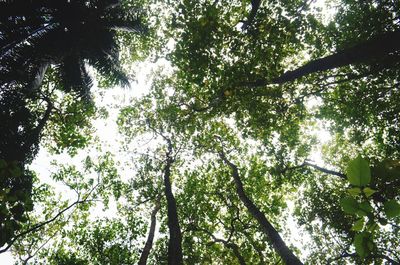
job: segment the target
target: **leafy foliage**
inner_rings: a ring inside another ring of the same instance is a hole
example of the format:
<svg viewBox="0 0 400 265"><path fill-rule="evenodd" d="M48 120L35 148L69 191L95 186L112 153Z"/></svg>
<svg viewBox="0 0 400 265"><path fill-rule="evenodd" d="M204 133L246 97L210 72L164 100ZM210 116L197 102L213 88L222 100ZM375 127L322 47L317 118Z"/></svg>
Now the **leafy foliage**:
<svg viewBox="0 0 400 265"><path fill-rule="evenodd" d="M400 249L400 192L398 75L399 69L399 50L395 49L379 58L369 56L335 68L314 69L308 74L286 82L273 82L292 71L318 63L322 64L342 51L399 30L399 1L366 1L338 0L331 20L326 20L312 1L167 1L74 1L56 3L33 1L21 9L21 1L11 1L3 4L12 14L0 27L1 61L3 82L0 96L1 116L6 122L0 124L5 136L0 139L0 207L1 252L10 247L23 264L31 261L37 264L134 264L147 251L147 264L293 264L347 263L360 264L398 264ZM114 100L118 108L105 110L88 97L91 78L87 72L87 64L95 68L99 94L120 81L128 80L122 69L134 77L135 61L144 58L156 61L145 65L151 69L149 88L144 95L130 100ZM59 161L52 164L52 174L41 183L27 167L37 154L40 139ZM118 127L118 135L112 135L111 146L98 140L94 119L106 117L105 111ZM148 25L148 36L130 35L115 29L143 31L142 23ZM322 139L329 131L331 140ZM142 9L150 13L141 17ZM41 86L33 89L38 80Z"/></svg>

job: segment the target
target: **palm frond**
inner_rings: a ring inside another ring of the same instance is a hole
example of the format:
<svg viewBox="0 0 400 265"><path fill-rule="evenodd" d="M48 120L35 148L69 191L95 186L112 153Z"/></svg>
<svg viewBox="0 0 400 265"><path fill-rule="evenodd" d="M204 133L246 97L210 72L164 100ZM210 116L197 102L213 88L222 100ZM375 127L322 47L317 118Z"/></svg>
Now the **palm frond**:
<svg viewBox="0 0 400 265"><path fill-rule="evenodd" d="M109 53L102 52L100 53L92 54L88 59L89 64L93 65L97 71L109 81L113 84L118 84L126 87L129 83L129 79L124 72L119 62L118 58Z"/></svg>
<svg viewBox="0 0 400 265"><path fill-rule="evenodd" d="M119 0L80 0L62 1L40 0L29 1L21 0L12 0L0 4L9 15L5 17L0 17L0 79L3 84L11 83L16 80L27 83L36 75L38 67L45 62L50 63L57 68L64 91L79 91L81 96L88 95L92 81L85 68L85 60L94 67L112 83L117 84L127 85L129 81L120 64L118 51L119 49L115 30L121 30L138 33L145 33L146 29L141 20L141 12L137 9L129 9L121 4Z"/></svg>
<svg viewBox="0 0 400 265"><path fill-rule="evenodd" d="M105 27L116 30L120 30L137 33L141 33L142 34L147 32L147 29L143 23L141 18L142 14L137 10L125 10L120 7L116 7L109 11L105 17Z"/></svg>
<svg viewBox="0 0 400 265"><path fill-rule="evenodd" d="M83 62L79 56L75 54L76 55L66 56L60 65L59 70L64 91L68 92L73 91L77 93L81 96L88 95L89 90L92 85L92 81L86 70Z"/></svg>
<svg viewBox="0 0 400 265"><path fill-rule="evenodd" d="M18 51L24 48L25 47L35 47L35 43L43 39L49 31L56 28L59 25L56 23L51 23L36 29L31 32L28 32L25 34L16 38L12 41L7 43L0 48L0 60L1 60L5 57L10 56L14 56L12 57L18 56Z"/></svg>
<svg viewBox="0 0 400 265"><path fill-rule="evenodd" d="M93 7L100 8L98 9L105 10L114 8L119 5L120 5L120 0L93 0L91 1L90 2L90 6Z"/></svg>

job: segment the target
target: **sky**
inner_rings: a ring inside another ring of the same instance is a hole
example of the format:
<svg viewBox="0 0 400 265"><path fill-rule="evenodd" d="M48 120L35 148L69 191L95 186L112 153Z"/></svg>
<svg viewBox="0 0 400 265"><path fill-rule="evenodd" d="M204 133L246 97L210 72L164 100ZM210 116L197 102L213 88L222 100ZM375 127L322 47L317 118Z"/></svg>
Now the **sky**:
<svg viewBox="0 0 400 265"><path fill-rule="evenodd" d="M154 69L161 66L168 66L168 62L161 60L156 63L146 62L139 63L135 69L137 70L136 80L133 80L129 88L116 87L107 89L99 89L95 82L92 91L95 96L96 105L100 107L106 107L109 113L109 117L105 120L101 119L95 121L94 125L96 129L96 133L100 140L103 150L108 150L117 155L118 160L119 146L119 142L118 131L116 121L118 114L120 108L129 104L133 98L138 98L143 95L149 90L151 81L149 77ZM80 161L87 155L88 150L81 150L75 158L70 158L67 154L55 155L49 153L45 148L41 148L40 152L31 165L31 169L37 172L42 182L52 184L60 194L64 194L65 198L75 199L62 184L54 182L50 176L55 167L51 165L51 161L55 160L59 162L67 161L79 165ZM288 221L292 236L289 240L291 243L300 248L308 241L307 236L302 235L302 241L298 240L299 231L293 218L289 218ZM328 0L318 0L313 3L314 6L323 9L325 17L321 18L325 24L333 17L334 9L327 9L327 2L333 2ZM307 133L317 136L318 140L323 144L328 142L331 138L329 132L323 129L322 123L319 127ZM12 265L14 260L10 252L0 254L0 265ZM309 158L318 164L323 165L321 150L315 150ZM319 104L318 100L311 100L309 104L310 108ZM97 208L97 212L93 215L103 215L101 208ZM293 208L293 204L289 203L289 210ZM113 213L107 212L110 216Z"/></svg>

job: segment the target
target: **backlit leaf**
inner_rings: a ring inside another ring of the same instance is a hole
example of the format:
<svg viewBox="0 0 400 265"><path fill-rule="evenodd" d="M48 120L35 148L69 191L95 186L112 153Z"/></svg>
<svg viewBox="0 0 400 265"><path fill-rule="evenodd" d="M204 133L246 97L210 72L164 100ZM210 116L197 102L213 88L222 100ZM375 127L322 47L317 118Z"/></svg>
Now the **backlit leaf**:
<svg viewBox="0 0 400 265"><path fill-rule="evenodd" d="M361 193L361 189L357 187L353 188L348 189L349 194L354 195L352 196L356 196L360 194Z"/></svg>
<svg viewBox="0 0 400 265"><path fill-rule="evenodd" d="M364 225L364 219L362 218L358 220L357 220L352 227L351 230L356 231L361 231L363 229Z"/></svg>
<svg viewBox="0 0 400 265"><path fill-rule="evenodd" d="M368 161L364 159L359 155L358 157L352 160L348 163L348 166L346 171L349 182L353 185L358 186L364 186L370 183L371 177L371 173Z"/></svg>
<svg viewBox="0 0 400 265"><path fill-rule="evenodd" d="M372 195L378 191L372 189L368 187L365 187L363 190L363 191L367 198L371 196Z"/></svg>

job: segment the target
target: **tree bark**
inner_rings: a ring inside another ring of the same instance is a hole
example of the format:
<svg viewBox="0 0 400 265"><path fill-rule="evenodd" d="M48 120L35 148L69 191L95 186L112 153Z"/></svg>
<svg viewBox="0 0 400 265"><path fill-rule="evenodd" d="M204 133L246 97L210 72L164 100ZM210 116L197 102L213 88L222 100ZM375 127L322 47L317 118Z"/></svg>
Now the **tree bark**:
<svg viewBox="0 0 400 265"><path fill-rule="evenodd" d="M168 264L173 265L182 265L183 263L182 247L181 244L182 240L182 236L180 227L179 222L177 210L176 201L172 192L170 177L171 173L171 166L173 162L172 153L172 145L170 140L167 140L168 144L168 149L166 163L164 170L164 182L165 194L167 202L168 225L169 231L168 256Z"/></svg>
<svg viewBox="0 0 400 265"><path fill-rule="evenodd" d="M140 257L140 259L138 263L138 265L145 265L147 264L147 260L150 253L150 251L153 245L154 236L155 234L156 220L156 216L160 208L160 203L159 199L156 203L155 207L152 212L151 215L151 221L149 230L148 237Z"/></svg>
<svg viewBox="0 0 400 265"><path fill-rule="evenodd" d="M371 62L375 60L379 60L389 55L400 51L400 29L392 32L387 32L372 38L366 41L349 48L337 52L331 55L311 61L300 67L294 70L286 72L271 81L261 80L256 81L247 85L256 86L265 86L271 84L282 84L293 81L313 73L321 72L353 64Z"/></svg>
<svg viewBox="0 0 400 265"><path fill-rule="evenodd" d="M246 21L244 21L242 26L242 30L246 30L253 22L259 9L261 4L261 0L251 0L251 3L252 7L250 12L248 16Z"/></svg>
<svg viewBox="0 0 400 265"><path fill-rule="evenodd" d="M38 70L32 81L29 85L28 90L28 92L34 92L37 90L38 90L42 83L46 72L49 66L49 63L43 63L38 69Z"/></svg>
<svg viewBox="0 0 400 265"><path fill-rule="evenodd" d="M240 178L239 173L237 166L228 160L223 152L220 152L219 154L222 160L231 168L232 174L236 188L237 193L240 199L246 207L252 216L257 220L263 231L267 236L275 249L285 263L289 265L301 265L303 264L299 259L288 247L283 240L279 234L263 213L259 209L246 194L244 190L243 185Z"/></svg>

